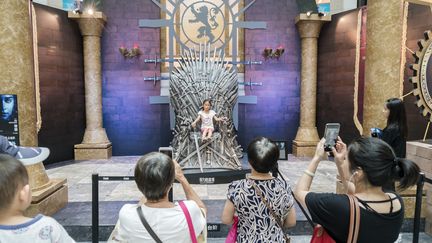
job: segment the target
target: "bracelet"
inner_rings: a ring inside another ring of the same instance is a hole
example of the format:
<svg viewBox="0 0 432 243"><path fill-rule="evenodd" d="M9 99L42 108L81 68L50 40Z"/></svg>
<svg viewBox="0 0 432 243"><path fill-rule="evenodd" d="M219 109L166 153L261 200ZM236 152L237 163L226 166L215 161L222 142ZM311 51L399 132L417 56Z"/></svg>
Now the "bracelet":
<svg viewBox="0 0 432 243"><path fill-rule="evenodd" d="M310 170L305 169L304 172L307 176L308 175L313 178L315 175L315 173L308 171Z"/></svg>

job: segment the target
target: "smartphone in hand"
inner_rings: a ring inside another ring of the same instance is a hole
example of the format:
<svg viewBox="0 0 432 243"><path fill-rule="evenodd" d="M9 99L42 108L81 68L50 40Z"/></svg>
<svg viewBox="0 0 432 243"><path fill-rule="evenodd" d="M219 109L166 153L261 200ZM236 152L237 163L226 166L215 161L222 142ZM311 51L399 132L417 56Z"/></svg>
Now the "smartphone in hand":
<svg viewBox="0 0 432 243"><path fill-rule="evenodd" d="M332 151L332 149L335 145L338 137L339 135L340 128L340 124L338 123L327 123L325 127L325 131L324 136L326 140L326 141L324 145L324 150L327 151Z"/></svg>
<svg viewBox="0 0 432 243"><path fill-rule="evenodd" d="M171 147L159 147L159 152L162 153L166 154L167 155L172 159L173 157L172 158L173 152L173 148Z"/></svg>

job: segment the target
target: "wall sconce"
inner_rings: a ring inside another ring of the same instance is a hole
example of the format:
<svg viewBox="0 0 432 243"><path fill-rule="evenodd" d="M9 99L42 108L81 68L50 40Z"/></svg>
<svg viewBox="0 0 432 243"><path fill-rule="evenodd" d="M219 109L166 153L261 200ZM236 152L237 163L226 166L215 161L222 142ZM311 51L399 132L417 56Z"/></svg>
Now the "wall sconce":
<svg viewBox="0 0 432 243"><path fill-rule="evenodd" d="M263 55L266 60L269 58L274 58L279 59L283 54L285 50L284 49L282 46L279 46L275 51L271 50L273 49L271 48L266 47L263 52Z"/></svg>
<svg viewBox="0 0 432 243"><path fill-rule="evenodd" d="M266 60L270 57L271 57L272 53L272 48L266 47L263 52L263 55Z"/></svg>
<svg viewBox="0 0 432 243"><path fill-rule="evenodd" d="M132 58L137 57L142 54L141 53L139 46L136 44L134 44L134 45L130 50L127 48L123 46L121 46L119 47L119 51L124 58Z"/></svg>

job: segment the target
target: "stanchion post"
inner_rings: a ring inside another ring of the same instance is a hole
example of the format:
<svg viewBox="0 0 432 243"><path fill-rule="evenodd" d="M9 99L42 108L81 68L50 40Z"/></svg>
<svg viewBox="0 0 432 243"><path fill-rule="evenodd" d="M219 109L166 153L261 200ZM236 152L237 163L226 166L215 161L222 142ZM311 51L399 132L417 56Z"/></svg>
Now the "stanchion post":
<svg viewBox="0 0 432 243"><path fill-rule="evenodd" d="M99 241L99 210L98 191L98 182L99 184L98 174L92 174L92 243L98 243Z"/></svg>
<svg viewBox="0 0 432 243"><path fill-rule="evenodd" d="M425 179L425 173L421 172L417 183L416 194L415 212L414 216L414 220L413 239L413 243L418 243L419 239L420 223L421 208L423 192L423 188Z"/></svg>

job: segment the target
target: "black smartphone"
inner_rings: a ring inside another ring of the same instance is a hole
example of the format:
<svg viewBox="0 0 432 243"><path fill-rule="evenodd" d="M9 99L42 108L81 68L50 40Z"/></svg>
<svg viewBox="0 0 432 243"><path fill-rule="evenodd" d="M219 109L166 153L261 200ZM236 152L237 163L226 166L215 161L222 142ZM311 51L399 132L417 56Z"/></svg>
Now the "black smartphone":
<svg viewBox="0 0 432 243"><path fill-rule="evenodd" d="M173 148L171 147L159 147L159 152L167 155L172 159L173 157L172 158L173 152Z"/></svg>
<svg viewBox="0 0 432 243"><path fill-rule="evenodd" d="M325 144L324 145L324 150L327 151L331 151L333 147L334 147L338 137L340 129L340 124L338 123L327 123L325 127L325 131L324 136L326 140Z"/></svg>

